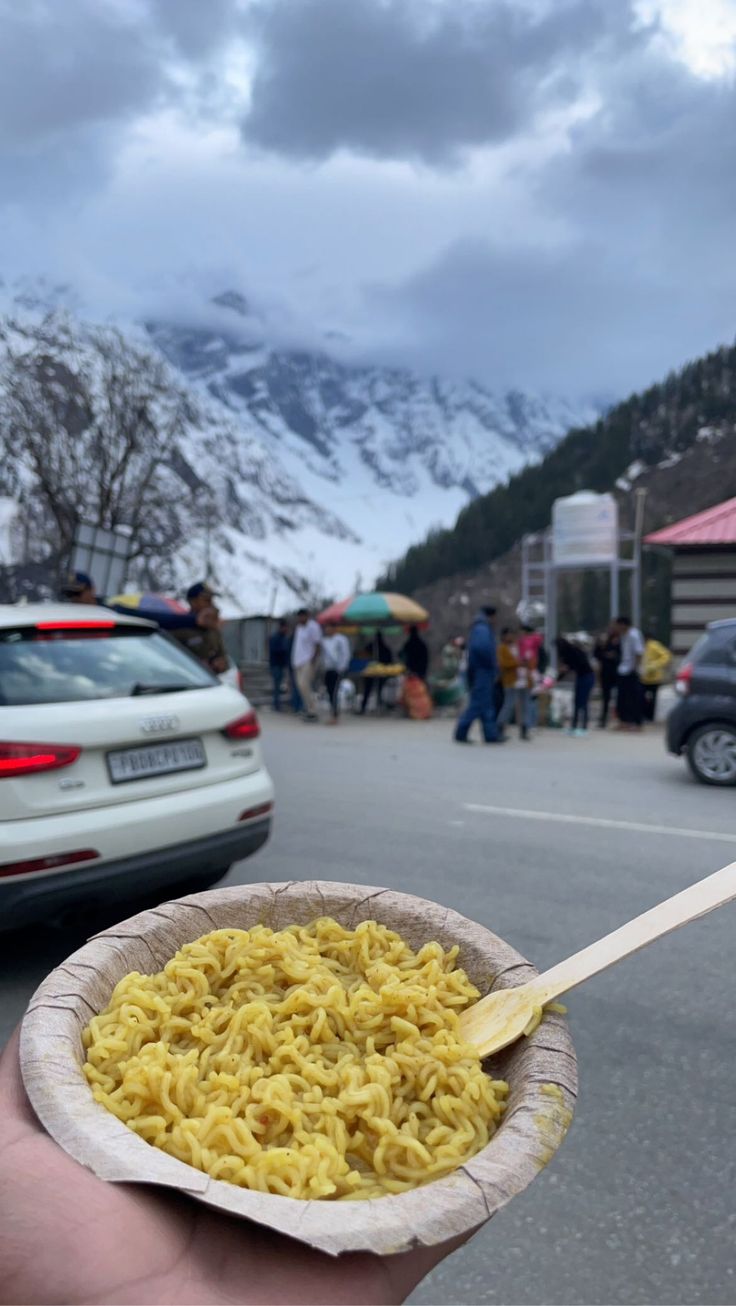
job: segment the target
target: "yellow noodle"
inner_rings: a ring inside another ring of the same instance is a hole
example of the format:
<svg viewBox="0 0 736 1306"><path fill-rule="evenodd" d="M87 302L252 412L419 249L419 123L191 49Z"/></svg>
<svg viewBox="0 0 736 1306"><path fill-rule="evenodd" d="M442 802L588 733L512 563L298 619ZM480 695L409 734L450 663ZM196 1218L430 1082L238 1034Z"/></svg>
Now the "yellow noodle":
<svg viewBox="0 0 736 1306"><path fill-rule="evenodd" d="M182 947L158 975L129 974L117 984L107 1008L84 1030L85 1072L95 1098L143 1139L216 1178L248 1188L303 1199L366 1199L399 1193L448 1174L484 1147L500 1124L508 1085L485 1074L473 1048L458 1041L458 1013L480 996L457 963L458 949L427 942L416 954L398 934L371 920L349 930L327 917L304 926L218 930Z"/></svg>

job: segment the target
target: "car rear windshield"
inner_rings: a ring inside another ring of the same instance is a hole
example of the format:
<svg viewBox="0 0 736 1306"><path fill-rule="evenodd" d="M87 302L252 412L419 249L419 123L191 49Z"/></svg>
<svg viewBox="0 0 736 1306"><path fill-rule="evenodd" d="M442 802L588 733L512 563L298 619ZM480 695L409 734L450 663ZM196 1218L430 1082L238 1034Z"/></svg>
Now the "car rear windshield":
<svg viewBox="0 0 736 1306"><path fill-rule="evenodd" d="M9 706L105 699L209 687L218 683L214 676L188 653L158 631L131 626L116 626L109 629L92 627L88 630L48 630L26 627L0 630L0 705Z"/></svg>
<svg viewBox="0 0 736 1306"><path fill-rule="evenodd" d="M702 634L696 642L686 660L698 666L716 666L733 665L736 658L736 625L730 624L712 628Z"/></svg>

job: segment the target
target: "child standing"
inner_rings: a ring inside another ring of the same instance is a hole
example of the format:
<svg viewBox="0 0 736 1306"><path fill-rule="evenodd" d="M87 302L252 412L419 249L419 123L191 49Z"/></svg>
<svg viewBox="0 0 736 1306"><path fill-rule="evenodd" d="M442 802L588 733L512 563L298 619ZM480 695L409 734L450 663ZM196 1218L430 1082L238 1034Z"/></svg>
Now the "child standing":
<svg viewBox="0 0 736 1306"><path fill-rule="evenodd" d="M502 630L498 653L499 672L504 694L503 704L498 719L498 725L501 729L515 720L519 727L520 738L527 741L530 737L529 732L530 693L532 682L532 671L523 657L512 628L507 627Z"/></svg>

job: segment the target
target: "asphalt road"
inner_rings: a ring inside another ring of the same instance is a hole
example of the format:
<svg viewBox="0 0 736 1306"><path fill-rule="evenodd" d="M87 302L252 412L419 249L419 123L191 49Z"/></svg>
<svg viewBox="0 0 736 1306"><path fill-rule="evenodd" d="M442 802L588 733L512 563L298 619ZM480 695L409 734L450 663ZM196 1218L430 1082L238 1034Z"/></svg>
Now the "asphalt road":
<svg viewBox="0 0 736 1306"><path fill-rule="evenodd" d="M582 741L550 732L526 745L515 739L503 748L461 748L449 742L450 724L352 720L335 730L267 718L265 751L277 785L278 811L274 837L263 853L232 871L231 881L317 877L389 886L436 899L489 926L543 968L736 857L736 811L733 791L708 790L691 782L682 763L665 756L660 736L593 735ZM468 1244L427 1279L411 1300L417 1303L707 1303L718 1306L736 1302L736 1151L734 1067L736 1048L733 966L736 906L688 927L591 982L569 999L570 1020L580 1062L581 1098L570 1135L552 1165ZM81 942L79 932L27 934L3 944L0 1008L5 1036L44 973Z"/></svg>

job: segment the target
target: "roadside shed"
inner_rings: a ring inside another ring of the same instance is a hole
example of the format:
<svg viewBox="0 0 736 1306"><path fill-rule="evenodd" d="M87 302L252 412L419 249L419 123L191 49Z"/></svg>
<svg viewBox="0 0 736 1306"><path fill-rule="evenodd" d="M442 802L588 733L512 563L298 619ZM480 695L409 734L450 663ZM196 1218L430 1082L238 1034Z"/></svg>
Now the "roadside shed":
<svg viewBox="0 0 736 1306"><path fill-rule="evenodd" d="M647 535L644 544L669 548L673 554L673 568L671 598L672 649L677 656L687 653L695 640L710 621L736 616L736 497Z"/></svg>
<svg viewBox="0 0 736 1306"><path fill-rule="evenodd" d="M269 669L268 646L269 638L278 620L270 615L258 614L246 617L226 618L223 622L223 636L229 656L241 673L243 688L253 706L259 708L271 701L272 689Z"/></svg>

